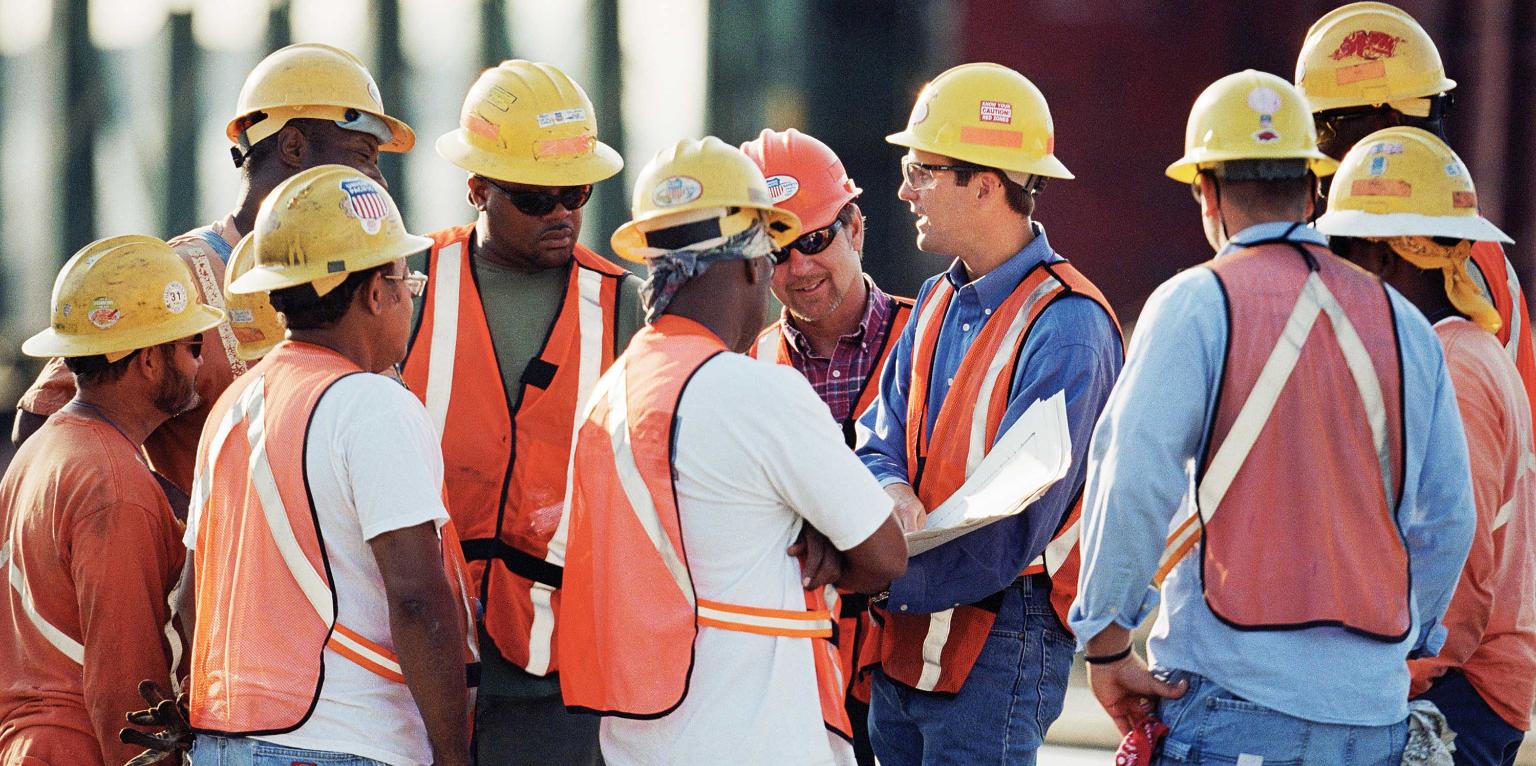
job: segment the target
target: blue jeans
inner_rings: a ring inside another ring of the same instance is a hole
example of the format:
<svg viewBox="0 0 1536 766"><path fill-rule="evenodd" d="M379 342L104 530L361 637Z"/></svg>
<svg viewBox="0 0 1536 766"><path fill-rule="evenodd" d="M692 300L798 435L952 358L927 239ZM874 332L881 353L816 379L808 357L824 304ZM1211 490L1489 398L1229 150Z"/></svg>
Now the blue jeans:
<svg viewBox="0 0 1536 766"><path fill-rule="evenodd" d="M1459 766L1513 766L1524 736L1522 732L1509 724L1490 708L1463 674L1459 670L1451 669L1418 698L1434 702L1446 718L1452 730L1456 732L1454 762Z"/></svg>
<svg viewBox="0 0 1536 766"><path fill-rule="evenodd" d="M999 613L977 661L959 692L953 695L918 691L891 680L878 670L873 676L869 728L874 751L883 766L954 764L978 765L987 764L1033 766L1046 730L1061 713L1075 644L1050 607L1048 578L1038 576L1019 580L1005 590Z"/></svg>
<svg viewBox="0 0 1536 766"><path fill-rule="evenodd" d="M349 754L293 748L247 738L233 738L198 734L195 739L191 754L191 766L290 766L295 763L311 763L317 766L388 766L379 761Z"/></svg>
<svg viewBox="0 0 1536 766"><path fill-rule="evenodd" d="M1189 688L1181 699L1161 699L1158 715L1171 730L1164 741L1157 763L1161 766L1180 764L1202 764L1284 766L1399 766L1407 738L1407 720L1383 726L1357 726L1319 723L1289 716L1243 699L1199 675L1178 670L1171 680L1188 679Z"/></svg>

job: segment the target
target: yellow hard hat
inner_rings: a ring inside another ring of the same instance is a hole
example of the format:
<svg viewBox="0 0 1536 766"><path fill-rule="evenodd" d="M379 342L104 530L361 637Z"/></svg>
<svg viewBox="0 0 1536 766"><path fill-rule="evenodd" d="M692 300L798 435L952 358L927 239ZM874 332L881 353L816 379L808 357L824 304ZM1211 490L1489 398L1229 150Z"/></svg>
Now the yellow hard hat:
<svg viewBox="0 0 1536 766"><path fill-rule="evenodd" d="M389 135L379 135L381 151L404 152L414 147L415 135L411 128L402 121L386 114L378 87L364 64L349 52L332 46L316 43L299 43L282 48L268 55L250 72L239 94L235 116L226 126L226 136L244 150L277 132L290 120L297 118L331 119L347 127L374 133L371 127L383 127Z"/></svg>
<svg viewBox="0 0 1536 766"><path fill-rule="evenodd" d="M239 241L229 258L224 281L226 310L236 341L236 353L239 358L249 361L260 359L284 338L286 327L282 317L273 306L265 293L231 293L229 286L255 264L254 237L249 235Z"/></svg>
<svg viewBox="0 0 1536 766"><path fill-rule="evenodd" d="M580 186L611 178L623 168L623 160L615 150L597 140L597 123L592 103L581 87L553 65L511 59L483 72L467 94L460 116L460 127L438 138L435 149L444 158L471 173L498 180L541 186Z"/></svg>
<svg viewBox="0 0 1536 766"><path fill-rule="evenodd" d="M51 327L29 338L22 346L23 353L37 357L76 357L105 355L109 362L121 359L133 351L196 335L216 326L224 317L224 311L201 302L191 270L177 253L163 241L144 235L126 235L95 241L75 253L58 274L51 297Z"/></svg>
<svg viewBox="0 0 1536 766"><path fill-rule="evenodd" d="M1020 174L1069 179L1075 177L1054 155L1054 129L1047 102L1037 87L1020 73L993 63L970 63L951 68L928 83L918 97L905 130L888 136L886 140L896 145L942 155L975 164ZM1020 183L1027 179L1010 175L1013 181Z"/></svg>
<svg viewBox="0 0 1536 766"><path fill-rule="evenodd" d="M656 154L639 173L633 191L632 220L619 227L609 240L616 253L630 261L644 262L646 250L678 249L658 240L656 232L687 224L703 224L689 232L694 241L732 236L745 230L754 222L761 221L775 248L787 247L800 233L801 221L794 213L774 207L761 170L744 152L709 135L701 140L682 140Z"/></svg>
<svg viewBox="0 0 1536 766"><path fill-rule="evenodd" d="M1165 169L1166 176L1182 183L1192 183L1201 171L1227 161L1307 159L1311 172L1320 177L1333 173L1338 164L1318 150L1316 129L1305 100L1290 83L1275 75L1250 69L1220 78L1204 90L1191 109L1186 131L1184 155Z"/></svg>
<svg viewBox="0 0 1536 766"><path fill-rule="evenodd" d="M262 292L309 284L322 296L344 281L347 274L374 268L429 248L432 240L408 233L392 197L374 181L351 167L331 164L307 169L282 182L260 205L253 231L254 265L227 286L231 294Z"/></svg>
<svg viewBox="0 0 1536 766"><path fill-rule="evenodd" d="M1479 214L1474 184L1466 165L1441 139L1422 129L1400 126L1376 131L1360 141L1345 155L1329 191L1328 211L1315 222L1318 230L1328 235L1382 238L1405 236L1445 237L1463 240L1513 242L1504 232Z"/></svg>
<svg viewBox="0 0 1536 766"><path fill-rule="evenodd" d="M1336 9L1323 16L1309 29L1297 62L1295 80L1314 112L1357 106L1372 106L1437 95L1455 88L1455 82L1447 78L1438 50L1427 33L1411 15L1389 4L1378 2L1356 2Z"/></svg>

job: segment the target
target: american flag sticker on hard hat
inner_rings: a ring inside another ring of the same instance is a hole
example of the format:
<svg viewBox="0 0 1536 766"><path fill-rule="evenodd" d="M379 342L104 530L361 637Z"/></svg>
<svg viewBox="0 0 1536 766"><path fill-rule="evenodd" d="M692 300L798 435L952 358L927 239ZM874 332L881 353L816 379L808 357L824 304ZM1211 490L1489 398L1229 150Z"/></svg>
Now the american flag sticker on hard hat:
<svg viewBox="0 0 1536 766"><path fill-rule="evenodd" d="M348 213L358 219L365 232L370 235L378 234L388 211L388 207L378 189L372 182L359 178L341 180L340 187L347 195L345 206Z"/></svg>

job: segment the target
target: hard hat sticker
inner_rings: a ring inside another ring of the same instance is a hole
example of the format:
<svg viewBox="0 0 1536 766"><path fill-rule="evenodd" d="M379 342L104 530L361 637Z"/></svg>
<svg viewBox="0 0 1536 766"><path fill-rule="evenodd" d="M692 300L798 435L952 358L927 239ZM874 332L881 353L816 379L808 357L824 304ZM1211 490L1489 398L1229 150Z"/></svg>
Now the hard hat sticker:
<svg viewBox="0 0 1536 766"><path fill-rule="evenodd" d="M655 204L662 207L670 207L688 203L698 199L702 193L702 185L696 179L686 176L671 176L657 183L652 193L652 199Z"/></svg>
<svg viewBox="0 0 1536 766"><path fill-rule="evenodd" d="M164 288L162 297L165 307L173 314L181 314L188 306L188 293L185 287L178 281L171 281Z"/></svg>
<svg viewBox="0 0 1536 766"><path fill-rule="evenodd" d="M1261 86L1250 90L1246 100L1250 109L1259 114L1259 129L1250 135L1256 143L1265 144L1277 142L1281 139L1280 134L1274 129L1273 114L1279 110L1283 104L1281 97L1276 91L1268 87Z"/></svg>
<svg viewBox="0 0 1536 766"><path fill-rule="evenodd" d="M1335 73L1335 80L1337 85L1342 86L1361 81L1379 79L1386 77L1385 62L1376 60L1338 69Z"/></svg>
<svg viewBox="0 0 1536 766"><path fill-rule="evenodd" d="M252 310L247 308L243 308L229 307L228 311L230 320L232 324L250 323L254 321L254 314Z"/></svg>
<svg viewBox="0 0 1536 766"><path fill-rule="evenodd" d="M1461 177L1462 173L1460 166L1457 163L1453 162L1445 165L1445 174L1449 177L1457 178Z"/></svg>
<svg viewBox="0 0 1536 766"><path fill-rule="evenodd" d="M387 214L387 206L377 188L372 182L361 178L353 178L340 181L338 186L348 195L344 207L349 214L358 219L364 231L370 235L377 235L382 227L382 223Z"/></svg>
<svg viewBox="0 0 1536 766"><path fill-rule="evenodd" d="M1007 124L1011 124L1012 118L1012 103L981 100L979 110L979 121L984 122Z"/></svg>
<svg viewBox="0 0 1536 766"><path fill-rule="evenodd" d="M1475 209L1477 206L1476 196L1474 192L1468 191L1452 191L1452 207L1458 209Z"/></svg>
<svg viewBox="0 0 1536 766"><path fill-rule="evenodd" d="M1376 178L1378 179L1363 179L1355 180L1351 186L1351 195L1356 196L1382 196L1407 198L1412 196L1412 187L1410 183L1402 180Z"/></svg>
<svg viewBox="0 0 1536 766"><path fill-rule="evenodd" d="M1368 61L1386 58L1392 58L1395 54L1396 45L1404 41L1404 38L1394 36L1385 32L1366 30L1354 30L1347 35L1331 55L1332 60L1340 61L1354 56Z"/></svg>
<svg viewBox="0 0 1536 766"><path fill-rule="evenodd" d="M793 198L799 190L801 184L795 177L787 175L775 175L767 178L766 181L772 204L778 204Z"/></svg>
<svg viewBox="0 0 1536 766"><path fill-rule="evenodd" d="M485 97L485 103L503 112L508 111L513 104L518 100L515 94L499 86L492 86Z"/></svg>
<svg viewBox="0 0 1536 766"><path fill-rule="evenodd" d="M91 302L88 317L89 321L97 328L103 330L110 329L120 320L121 314L114 301L106 297L98 297Z"/></svg>
<svg viewBox="0 0 1536 766"><path fill-rule="evenodd" d="M464 118L464 127L469 132L491 140L497 140L499 136L499 131L496 125L479 113L471 112Z"/></svg>
<svg viewBox="0 0 1536 766"><path fill-rule="evenodd" d="M537 115L537 122L540 128L547 128L571 122L580 122L586 120L586 110L582 107L571 108L543 113Z"/></svg>
<svg viewBox="0 0 1536 766"><path fill-rule="evenodd" d="M920 93L918 98L910 115L908 124L909 128L914 127L926 120L929 114L929 104L933 97L933 91L931 87L925 86L924 90Z"/></svg>

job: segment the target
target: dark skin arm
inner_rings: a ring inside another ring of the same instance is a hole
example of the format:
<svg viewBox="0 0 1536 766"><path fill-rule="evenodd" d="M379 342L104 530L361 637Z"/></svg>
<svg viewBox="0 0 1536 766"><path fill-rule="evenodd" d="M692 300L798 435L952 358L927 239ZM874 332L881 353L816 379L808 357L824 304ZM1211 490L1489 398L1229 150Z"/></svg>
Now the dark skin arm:
<svg viewBox="0 0 1536 766"><path fill-rule="evenodd" d="M369 541L385 585L392 637L405 680L424 721L437 766L469 766L467 729L468 707L463 658L464 634L462 616L456 612L457 600L443 570L441 544L434 525L430 522L378 535Z"/></svg>
<svg viewBox="0 0 1536 766"><path fill-rule="evenodd" d="M889 583L906 571L907 551L904 535L894 516L887 518L869 538L846 552L839 552L823 534L808 525L803 528L801 536L788 550L789 554L801 558L803 575L802 585L810 591L831 583L844 590L862 593L875 593L886 589Z"/></svg>

